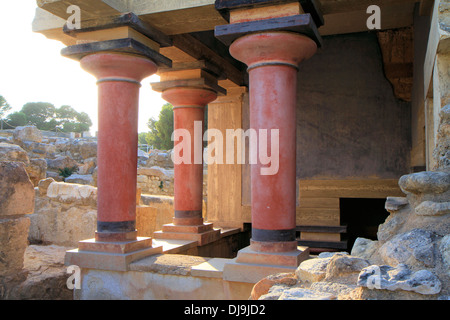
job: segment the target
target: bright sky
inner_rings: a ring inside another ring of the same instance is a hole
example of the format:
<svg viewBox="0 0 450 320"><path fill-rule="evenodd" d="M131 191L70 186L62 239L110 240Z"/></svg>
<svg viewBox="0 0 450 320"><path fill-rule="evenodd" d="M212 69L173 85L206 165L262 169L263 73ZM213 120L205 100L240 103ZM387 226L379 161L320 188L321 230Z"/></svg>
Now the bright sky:
<svg viewBox="0 0 450 320"><path fill-rule="evenodd" d="M79 112L84 112L88 113L93 122L90 133L95 134L97 127L97 88L95 78L83 70L78 62L61 56L60 52L64 45L57 41L48 39L43 35L32 32L32 22L34 18L36 4L36 0L16 0L10 1L0 0L0 38L2 42L0 50L0 93L13 108L11 112L18 111L28 102L50 102L58 108L63 105L69 105ZM149 82L159 81L156 75L143 80L140 92L139 121L139 132L148 132L146 124L150 117L158 118L159 112L165 102L158 93L152 91Z"/></svg>

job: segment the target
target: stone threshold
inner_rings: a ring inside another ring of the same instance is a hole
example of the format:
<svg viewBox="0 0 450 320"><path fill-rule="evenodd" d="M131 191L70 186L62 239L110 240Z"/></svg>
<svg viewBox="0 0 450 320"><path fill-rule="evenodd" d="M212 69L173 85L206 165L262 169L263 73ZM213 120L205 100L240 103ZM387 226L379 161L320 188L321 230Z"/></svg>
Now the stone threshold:
<svg viewBox="0 0 450 320"><path fill-rule="evenodd" d="M157 239L153 238L152 241L154 247L162 246L162 254L151 256L132 262L129 266L129 271L148 272L154 272L172 274L181 274L196 277L218 278L222 279L225 264L230 263L235 259L219 258L211 258L186 255L180 254L198 246L197 241L168 239ZM220 231L220 238L226 237L240 232L240 228L218 228Z"/></svg>

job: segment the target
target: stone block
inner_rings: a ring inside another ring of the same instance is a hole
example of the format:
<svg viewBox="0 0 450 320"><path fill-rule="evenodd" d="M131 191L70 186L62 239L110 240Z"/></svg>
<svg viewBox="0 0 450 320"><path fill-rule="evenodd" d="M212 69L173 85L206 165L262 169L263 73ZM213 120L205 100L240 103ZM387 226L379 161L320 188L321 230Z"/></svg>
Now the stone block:
<svg viewBox="0 0 450 320"><path fill-rule="evenodd" d="M22 162L26 164L29 164L29 158L25 150L23 150L20 146L12 144L2 142L1 144L0 142L0 161L18 161Z"/></svg>
<svg viewBox="0 0 450 320"><path fill-rule="evenodd" d="M47 179L43 179L38 182L38 187L40 196L45 196L47 193L48 186L53 182L55 182L56 181L52 178L45 178Z"/></svg>
<svg viewBox="0 0 450 320"><path fill-rule="evenodd" d="M47 197L53 200L64 203L75 203L83 205L87 205L96 206L97 196L97 188L90 186L77 184L73 184L61 182L53 182L48 186L47 191Z"/></svg>
<svg viewBox="0 0 450 320"><path fill-rule="evenodd" d="M93 183L93 179L91 174L83 174L85 175L79 174L72 174L72 175L66 178L65 177L65 182L68 183L78 184L85 185L92 185Z"/></svg>
<svg viewBox="0 0 450 320"><path fill-rule="evenodd" d="M236 262L241 263L256 264L260 264L281 266L292 267L297 268L302 261L309 258L309 248L303 247L298 247L298 251L282 252L273 253L269 252L261 252L252 250L249 246L240 250L237 255Z"/></svg>
<svg viewBox="0 0 450 320"><path fill-rule="evenodd" d="M223 272L223 279L227 281L250 283L256 284L257 282L266 277L273 274L284 273L294 273L297 267L259 264L238 263L235 258L226 263Z"/></svg>
<svg viewBox="0 0 450 320"><path fill-rule="evenodd" d="M418 205L415 209L415 213L418 215L423 216L442 216L447 214L450 213L450 202L440 202L428 201L424 201Z"/></svg>
<svg viewBox="0 0 450 320"><path fill-rule="evenodd" d="M13 133L13 139L16 141L26 141L41 142L43 138L43 135L41 131L35 126L19 126L21 127L16 127Z"/></svg>
<svg viewBox="0 0 450 320"><path fill-rule="evenodd" d="M395 265L403 263L409 265L433 267L435 266L437 258L435 254L435 242L436 235L432 232L421 229L413 229L413 230L403 233L398 234L393 237L382 245L379 250L379 253L385 262L391 265Z"/></svg>
<svg viewBox="0 0 450 320"><path fill-rule="evenodd" d="M425 172L420 172L402 176L399 180L399 185L403 192L407 193L420 194L438 194L443 193L450 189L450 173L443 172L423 171Z"/></svg>
<svg viewBox="0 0 450 320"><path fill-rule="evenodd" d="M47 159L47 163L48 169L55 170L61 169L62 170L65 168L71 168L75 167L78 168L78 163L74 160L71 158L67 156L61 156L54 159Z"/></svg>
<svg viewBox="0 0 450 320"><path fill-rule="evenodd" d="M400 264L395 267L393 267L386 265L381 266L373 265L363 269L359 275L357 284L371 289L383 289L392 291L399 290L411 291L426 295L438 294L441 290L441 283L437 277L431 272L427 270L421 270L413 273L405 264Z"/></svg>
<svg viewBox="0 0 450 320"><path fill-rule="evenodd" d="M205 232L199 233L177 232L171 232L157 231L152 235L156 239L165 239L184 240L188 240L197 241L198 245L202 246L220 239L220 230L213 229Z"/></svg>
<svg viewBox="0 0 450 320"><path fill-rule="evenodd" d="M136 241L111 242L107 242L97 241L94 239L83 240L79 242L79 251L109 252L110 253L126 254L135 251L141 250L152 246L152 239L148 237L138 237Z"/></svg>
<svg viewBox="0 0 450 320"><path fill-rule="evenodd" d="M34 186L38 186L39 181L46 178L47 164L47 162L43 159L30 159L30 163L26 166L26 170L28 174L30 179Z"/></svg>
<svg viewBox="0 0 450 320"><path fill-rule="evenodd" d="M24 254L28 244L28 240L27 240L30 223L30 219L26 216L21 218L16 218L12 219L4 218L0 218L0 276L8 275L16 273L22 270L24 259Z"/></svg>
<svg viewBox="0 0 450 320"><path fill-rule="evenodd" d="M162 247L150 247L126 253L114 253L104 252L84 251L77 249L66 251L65 264L68 265L76 265L82 268L119 271L128 271L131 262L142 259L151 255L162 253Z"/></svg>
<svg viewBox="0 0 450 320"><path fill-rule="evenodd" d="M407 198L403 197L387 197L385 205L385 209L390 212L392 213L397 211L404 207L408 204L408 202Z"/></svg>
<svg viewBox="0 0 450 320"><path fill-rule="evenodd" d="M0 216L31 214L34 210L34 204L35 194L34 187L29 178L24 165L22 162L0 162Z"/></svg>
<svg viewBox="0 0 450 320"><path fill-rule="evenodd" d="M258 300L262 296L268 294L271 288L276 285L292 286L298 283L294 273L284 273L280 274L271 275L263 279L256 283L252 290L251 296L251 300Z"/></svg>

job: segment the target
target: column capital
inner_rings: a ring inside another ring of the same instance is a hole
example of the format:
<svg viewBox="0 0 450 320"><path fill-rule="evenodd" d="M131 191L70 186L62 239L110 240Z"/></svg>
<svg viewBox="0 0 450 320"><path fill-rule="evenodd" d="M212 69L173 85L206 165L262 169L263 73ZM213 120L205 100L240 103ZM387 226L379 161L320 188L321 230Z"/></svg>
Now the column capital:
<svg viewBox="0 0 450 320"><path fill-rule="evenodd" d="M96 77L100 82L109 81L116 81L129 82L139 84L145 78L153 74L157 71L157 66L153 61L143 57L116 53L104 53L100 52L83 57L80 61L82 68Z"/></svg>
<svg viewBox="0 0 450 320"><path fill-rule="evenodd" d="M184 107L200 107L202 108L217 98L217 93L211 89L206 88L186 87L174 87L163 91L162 96L163 99L171 103L175 108Z"/></svg>
<svg viewBox="0 0 450 320"><path fill-rule="evenodd" d="M284 65L296 68L301 61L308 59L314 55L317 50L317 45L313 40L306 36L300 34L289 32L263 32L265 33L251 34L242 37L233 42L230 48L231 55L238 60L244 62L248 67L248 71L256 67L272 65Z"/></svg>
<svg viewBox="0 0 450 320"><path fill-rule="evenodd" d="M140 20L133 12L124 14L100 19L95 19L82 21L80 28L70 30L66 24L63 29L64 33L74 38L77 44L62 49L61 54L66 57L79 61L85 57L93 54L102 53L113 53L125 55L136 56L150 60L159 67L172 67L172 61L166 57L160 54L160 48L173 45L171 39L158 30Z"/></svg>
<svg viewBox="0 0 450 320"><path fill-rule="evenodd" d="M216 99L218 95L226 95L227 90L218 85L218 75L213 71L206 69L206 65L197 67L192 67L188 65L184 68L175 66L171 69L165 69L159 72L160 78L160 82L151 83L152 88L154 91L161 92L164 99L170 99L169 102L176 106L181 104L184 105L192 104L197 105L205 105ZM211 100L211 94L216 96Z"/></svg>
<svg viewBox="0 0 450 320"><path fill-rule="evenodd" d="M302 13L303 9L301 7L298 13L290 10L284 15L279 16L279 10L274 10L273 13L268 13L252 17L247 20L241 20L231 21L231 23L226 25L220 25L215 27L215 37L227 46L229 46L236 40L246 35L263 33L268 32L280 31L296 33L304 35L314 40L319 48L322 44L322 39L317 29L321 24L317 24L310 13Z"/></svg>

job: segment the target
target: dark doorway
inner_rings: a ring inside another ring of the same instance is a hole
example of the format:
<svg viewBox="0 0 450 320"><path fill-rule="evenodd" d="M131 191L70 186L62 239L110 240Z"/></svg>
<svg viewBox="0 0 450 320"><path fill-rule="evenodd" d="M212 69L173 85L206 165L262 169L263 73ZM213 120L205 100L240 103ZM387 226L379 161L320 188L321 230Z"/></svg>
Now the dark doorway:
<svg viewBox="0 0 450 320"><path fill-rule="evenodd" d="M350 252L356 238L361 237L373 240L377 240L377 236L378 226L383 223L389 215L389 213L385 208L385 203L386 199L373 199L351 198L340 198L340 211L341 225L347 225L347 238L348 244L347 251Z"/></svg>

